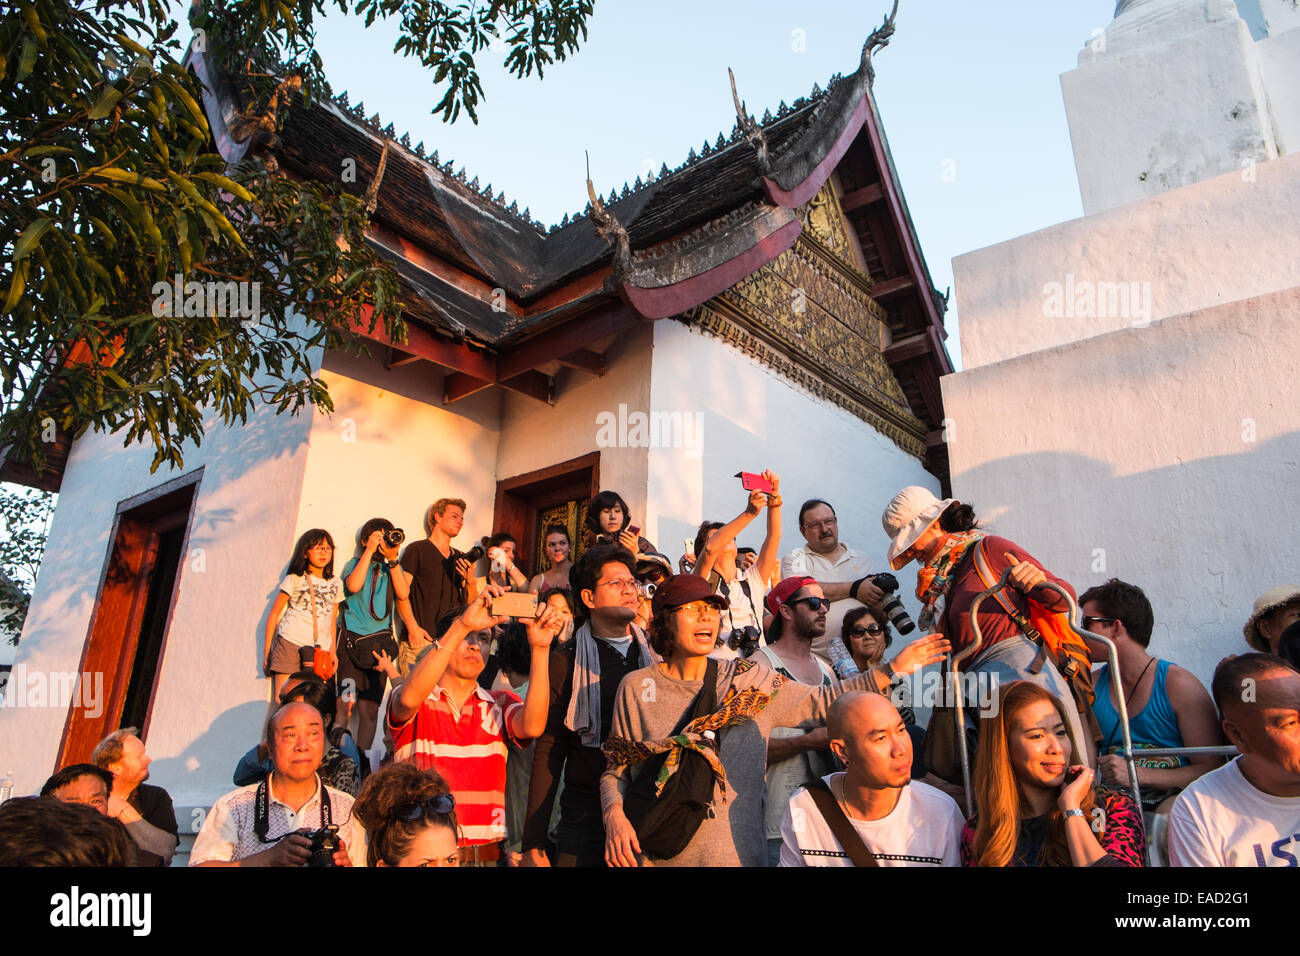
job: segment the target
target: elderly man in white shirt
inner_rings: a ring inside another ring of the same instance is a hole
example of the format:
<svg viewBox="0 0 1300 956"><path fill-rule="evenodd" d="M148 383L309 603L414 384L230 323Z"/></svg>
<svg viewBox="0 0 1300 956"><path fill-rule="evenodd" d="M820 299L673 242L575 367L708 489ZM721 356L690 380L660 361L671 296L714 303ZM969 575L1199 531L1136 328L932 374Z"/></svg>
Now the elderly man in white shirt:
<svg viewBox="0 0 1300 956"><path fill-rule="evenodd" d="M873 564L865 553L855 550L839 541L837 519L831 504L819 499L811 499L800 506L799 527L807 546L795 549L781 560L781 579L797 576L810 576L818 582L826 598L832 602L827 616L825 632L814 640L811 651L829 664L834 664L829 649L831 638L839 640L844 617L850 610L864 603L879 608L883 592L869 580L861 580L873 574Z"/></svg>
<svg viewBox="0 0 1300 956"><path fill-rule="evenodd" d="M365 866L365 834L352 812L353 798L323 784L317 773L325 748L325 732L320 712L308 703L294 702L281 706L268 721L267 742L275 768L263 782L234 790L220 798L212 807L192 847L189 866L301 866L309 863L311 842L303 833L335 824L342 847L332 855L332 866Z"/></svg>

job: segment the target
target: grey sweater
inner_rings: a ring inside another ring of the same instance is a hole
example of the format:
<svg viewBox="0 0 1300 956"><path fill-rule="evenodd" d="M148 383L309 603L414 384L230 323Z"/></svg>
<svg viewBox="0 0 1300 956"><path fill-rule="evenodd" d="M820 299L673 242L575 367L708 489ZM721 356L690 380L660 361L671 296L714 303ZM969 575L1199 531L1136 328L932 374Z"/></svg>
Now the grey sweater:
<svg viewBox="0 0 1300 956"><path fill-rule="evenodd" d="M824 687L814 687L787 680L758 717L718 732L718 753L727 777L726 801L714 800L715 818L706 818L686 848L670 860L642 860L643 865L670 866L766 866L764 813L767 740L773 727L815 727L824 723L830 704L841 694L855 690L877 692L889 682L875 671ZM668 676L657 663L627 675L619 687L610 734L633 740L652 740L668 736L691 707L703 681L679 681ZM737 691L752 687L768 690L777 673L759 661L750 661L754 666L737 675L737 659L719 663L717 693L719 706L734 681ZM620 804L632 778L644 768L643 764L606 769L600 782L602 810Z"/></svg>

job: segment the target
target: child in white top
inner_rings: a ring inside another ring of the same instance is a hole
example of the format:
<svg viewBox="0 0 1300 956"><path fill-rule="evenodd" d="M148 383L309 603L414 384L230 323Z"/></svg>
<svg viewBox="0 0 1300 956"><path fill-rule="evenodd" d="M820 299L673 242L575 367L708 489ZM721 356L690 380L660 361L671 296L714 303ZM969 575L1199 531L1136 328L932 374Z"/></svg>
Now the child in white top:
<svg viewBox="0 0 1300 956"><path fill-rule="evenodd" d="M322 529L311 529L298 539L284 579L268 616L265 635L265 672L272 678L274 694L277 698L287 678L301 668L290 663L298 657L298 648L319 647L329 653L336 668L337 660L334 644L337 608L345 596L341 580L334 576L334 542L328 532Z"/></svg>

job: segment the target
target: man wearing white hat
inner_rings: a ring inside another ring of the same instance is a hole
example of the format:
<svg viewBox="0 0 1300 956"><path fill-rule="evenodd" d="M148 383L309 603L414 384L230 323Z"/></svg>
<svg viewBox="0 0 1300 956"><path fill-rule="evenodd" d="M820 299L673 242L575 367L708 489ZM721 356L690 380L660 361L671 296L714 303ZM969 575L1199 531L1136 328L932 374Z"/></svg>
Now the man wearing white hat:
<svg viewBox="0 0 1300 956"><path fill-rule="evenodd" d="M1292 624L1300 620L1300 588L1295 585L1280 585L1265 592L1256 599L1251 615L1243 629L1246 642L1253 650L1278 656L1281 634Z"/></svg>

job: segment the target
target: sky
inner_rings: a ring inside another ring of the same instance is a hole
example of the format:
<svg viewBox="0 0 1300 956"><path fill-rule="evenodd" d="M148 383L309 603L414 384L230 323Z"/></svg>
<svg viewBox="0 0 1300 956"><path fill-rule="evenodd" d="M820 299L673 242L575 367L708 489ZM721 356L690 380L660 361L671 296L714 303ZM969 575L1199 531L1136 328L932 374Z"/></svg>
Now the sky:
<svg viewBox="0 0 1300 956"><path fill-rule="evenodd" d="M690 149L730 131L735 119L726 68L734 68L740 94L754 116L804 95L836 73L856 70L863 41L888 13L890 0L809 0L806 4L768 0L661 0L655 3L597 0L588 39L575 56L546 70L544 78L515 79L498 66L504 54L479 57L485 96L476 125L463 116L450 127L429 112L442 96L421 64L392 52L396 26L378 23L367 29L356 19L332 12L319 27L318 44L331 84L386 122L449 159L549 225L586 203L584 150L590 154L592 178L602 195L660 164L680 165ZM935 284L941 293L952 285L952 257L1083 215L1058 76L1073 68L1090 38L1112 20L1115 0L997 0L901 0L896 36L876 57L876 98L904 191ZM961 368L956 293L948 316L949 352Z"/></svg>

